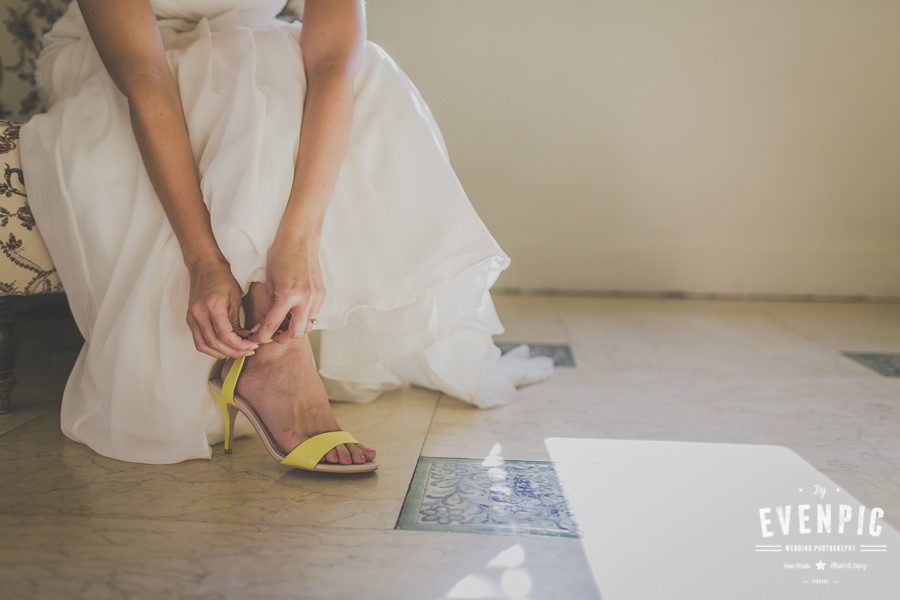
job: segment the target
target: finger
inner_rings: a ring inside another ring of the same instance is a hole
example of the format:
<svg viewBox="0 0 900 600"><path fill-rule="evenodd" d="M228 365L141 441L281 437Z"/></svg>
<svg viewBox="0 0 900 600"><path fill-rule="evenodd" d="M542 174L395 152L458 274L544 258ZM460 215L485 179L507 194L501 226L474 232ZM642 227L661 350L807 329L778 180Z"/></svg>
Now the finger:
<svg viewBox="0 0 900 600"><path fill-rule="evenodd" d="M211 318L214 330L218 339L221 343L242 355L256 348L258 345L251 341L243 339L235 333L232 324L229 322L228 313L224 306L220 304L212 309Z"/></svg>
<svg viewBox="0 0 900 600"><path fill-rule="evenodd" d="M297 324L297 320L293 315L297 307L295 306L290 308L284 320L273 335L273 339L279 343L288 343L293 338L291 332Z"/></svg>
<svg viewBox="0 0 900 600"><path fill-rule="evenodd" d="M252 334L250 330L240 325L239 307L240 301L236 306L233 302L229 304L228 314L231 327L236 334L243 339L247 338Z"/></svg>
<svg viewBox="0 0 900 600"><path fill-rule="evenodd" d="M279 303L269 307L268 311L260 322L260 326L252 339L261 343L269 339L275 339L273 335L279 327L290 310L291 306L285 303Z"/></svg>
<svg viewBox="0 0 900 600"><path fill-rule="evenodd" d="M302 335L307 335L312 328L311 317L312 313L311 308L308 307L305 312L303 316L303 331Z"/></svg>
<svg viewBox="0 0 900 600"><path fill-rule="evenodd" d="M192 336L197 350L201 352L220 359L225 359L229 357L209 347L206 343L200 331L199 326L193 316L189 316L188 321Z"/></svg>
<svg viewBox="0 0 900 600"><path fill-rule="evenodd" d="M312 300L307 322L307 333L313 330L314 326L310 321L317 318L324 300L325 294L323 289L320 293L315 294Z"/></svg>
<svg viewBox="0 0 900 600"><path fill-rule="evenodd" d="M290 320L289 318L286 318L277 326L273 334L268 338L271 340L276 342L280 344L286 343L290 340L287 336L287 327L289 326Z"/></svg>
<svg viewBox="0 0 900 600"><path fill-rule="evenodd" d="M284 344L289 343L291 339L289 335L286 331L277 331L273 335L271 339L276 342L280 344Z"/></svg>
<svg viewBox="0 0 900 600"><path fill-rule="evenodd" d="M311 307L313 299L312 295L310 295L305 297L303 302L296 307L297 332L295 337L302 337L308 332Z"/></svg>
<svg viewBox="0 0 900 600"><path fill-rule="evenodd" d="M317 294L313 300L310 312L310 318L316 318L319 314L325 298L325 290Z"/></svg>
<svg viewBox="0 0 900 600"><path fill-rule="evenodd" d="M219 340L211 321L209 313L205 313L196 318L199 328L207 345L212 348L232 358L238 358L244 355L244 351L237 351L233 349Z"/></svg>
<svg viewBox="0 0 900 600"><path fill-rule="evenodd" d="M286 336L289 338L296 338L304 334L305 322L302 318L302 307L298 305L293 307L290 312L291 316L290 326L286 332Z"/></svg>

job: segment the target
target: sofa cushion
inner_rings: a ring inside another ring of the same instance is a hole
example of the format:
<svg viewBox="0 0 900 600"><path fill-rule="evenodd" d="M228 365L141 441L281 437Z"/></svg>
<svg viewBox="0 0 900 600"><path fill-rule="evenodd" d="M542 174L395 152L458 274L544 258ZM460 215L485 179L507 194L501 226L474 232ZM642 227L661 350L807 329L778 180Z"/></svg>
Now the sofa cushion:
<svg viewBox="0 0 900 600"><path fill-rule="evenodd" d="M0 296L44 294L64 291L26 200L25 183L19 157L18 141L20 123L0 120L0 168L2 172L0 183Z"/></svg>

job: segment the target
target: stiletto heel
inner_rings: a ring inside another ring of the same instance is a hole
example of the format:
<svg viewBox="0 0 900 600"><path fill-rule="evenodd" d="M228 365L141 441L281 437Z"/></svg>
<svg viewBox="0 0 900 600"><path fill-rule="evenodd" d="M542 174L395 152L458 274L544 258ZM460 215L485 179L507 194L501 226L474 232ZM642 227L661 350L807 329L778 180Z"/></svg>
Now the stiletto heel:
<svg viewBox="0 0 900 600"><path fill-rule="evenodd" d="M288 452L283 450L251 404L235 392L235 388L246 357L242 355L232 363L224 380L220 379L220 363L216 360L209 381L209 387L222 412L224 423L224 447L226 455L231 453L235 420L238 412L242 413L252 425L270 456L281 464L299 469L337 473L353 473L373 471L379 467L373 460L358 464L340 465L320 462L324 455L339 444L360 442L348 432L343 430L326 432L310 437ZM271 339L261 343L269 343Z"/></svg>
<svg viewBox="0 0 900 600"><path fill-rule="evenodd" d="M238 411L237 407L233 404L227 404L226 408L227 412L227 415L225 419L225 431L224 450L225 454L232 454L232 447L234 427L235 422Z"/></svg>
<svg viewBox="0 0 900 600"><path fill-rule="evenodd" d="M225 454L232 454L232 449L233 435L234 425L237 413L236 407L231 403L227 402L221 390L210 385L210 389L218 404L224 420L224 450ZM217 360L212 370L218 369L219 363Z"/></svg>

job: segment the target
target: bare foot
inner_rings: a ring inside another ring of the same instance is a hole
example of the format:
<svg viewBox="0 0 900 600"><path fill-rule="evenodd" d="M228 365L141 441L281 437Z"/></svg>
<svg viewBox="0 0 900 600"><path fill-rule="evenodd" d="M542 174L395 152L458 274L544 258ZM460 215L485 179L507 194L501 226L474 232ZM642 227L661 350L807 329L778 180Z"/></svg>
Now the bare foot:
<svg viewBox="0 0 900 600"><path fill-rule="evenodd" d="M341 430L331 410L327 395L314 363L308 335L284 344L274 343L262 344L256 349L255 354L247 357L236 387L237 393L249 402L259 415L283 450L288 452L307 439L320 433ZM374 449L366 450L363 444L349 443L338 445L327 453L319 462L351 464L372 461L376 455ZM233 359L228 359L222 364L221 375L223 381Z"/></svg>

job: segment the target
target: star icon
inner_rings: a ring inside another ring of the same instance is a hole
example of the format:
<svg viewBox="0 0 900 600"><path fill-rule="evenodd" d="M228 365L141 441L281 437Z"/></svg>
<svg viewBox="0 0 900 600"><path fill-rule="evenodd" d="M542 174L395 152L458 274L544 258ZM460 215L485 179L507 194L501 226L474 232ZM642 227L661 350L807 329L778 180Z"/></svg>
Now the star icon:
<svg viewBox="0 0 900 600"><path fill-rule="evenodd" d="M824 571L825 569L826 564L825 562L820 560L819 562L815 563L816 569L820 571Z"/></svg>

